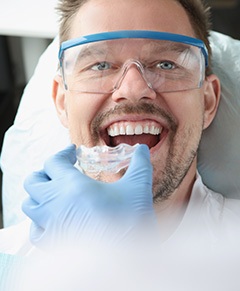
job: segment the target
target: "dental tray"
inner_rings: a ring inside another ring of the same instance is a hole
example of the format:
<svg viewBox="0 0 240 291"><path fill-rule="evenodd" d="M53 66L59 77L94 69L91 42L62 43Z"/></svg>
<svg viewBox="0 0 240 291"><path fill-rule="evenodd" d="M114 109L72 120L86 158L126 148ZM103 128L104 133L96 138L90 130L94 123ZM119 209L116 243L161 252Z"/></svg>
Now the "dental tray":
<svg viewBox="0 0 240 291"><path fill-rule="evenodd" d="M79 165L84 172L94 173L105 172L118 173L121 169L126 168L129 164L132 156L138 144L131 146L123 143L115 147L103 146L97 146L90 148L86 147L82 145L76 149L77 158Z"/></svg>

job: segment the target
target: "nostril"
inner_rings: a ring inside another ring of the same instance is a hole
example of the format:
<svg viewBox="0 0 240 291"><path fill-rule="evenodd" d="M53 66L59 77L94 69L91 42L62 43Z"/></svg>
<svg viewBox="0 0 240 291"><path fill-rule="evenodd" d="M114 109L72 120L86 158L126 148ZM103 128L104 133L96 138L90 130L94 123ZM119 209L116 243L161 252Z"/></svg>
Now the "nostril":
<svg viewBox="0 0 240 291"><path fill-rule="evenodd" d="M129 79L125 78L117 88L116 86L112 94L112 98L114 102L118 102L126 100L131 101L139 101L142 99L152 99L152 100L156 99L157 94L156 93L154 89L153 91L152 85L140 79L136 80L137 79Z"/></svg>

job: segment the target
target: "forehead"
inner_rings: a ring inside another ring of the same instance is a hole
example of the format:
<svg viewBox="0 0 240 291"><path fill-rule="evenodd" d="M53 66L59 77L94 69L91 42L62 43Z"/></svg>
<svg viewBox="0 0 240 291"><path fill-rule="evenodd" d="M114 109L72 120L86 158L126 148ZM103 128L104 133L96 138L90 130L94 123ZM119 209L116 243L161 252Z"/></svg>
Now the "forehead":
<svg viewBox="0 0 240 291"><path fill-rule="evenodd" d="M195 35L186 12L182 6L176 0L89 0L81 7L73 20L70 30L70 38L75 38L84 35L92 34L105 31L126 30L152 30L182 34L195 37Z"/></svg>

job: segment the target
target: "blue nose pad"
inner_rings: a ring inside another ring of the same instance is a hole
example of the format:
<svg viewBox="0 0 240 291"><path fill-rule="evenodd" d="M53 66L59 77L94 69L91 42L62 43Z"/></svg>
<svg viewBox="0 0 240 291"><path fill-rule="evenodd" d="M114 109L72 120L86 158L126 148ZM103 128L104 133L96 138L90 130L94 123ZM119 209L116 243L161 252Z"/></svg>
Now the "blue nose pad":
<svg viewBox="0 0 240 291"><path fill-rule="evenodd" d="M114 91L118 90L120 87L123 80L132 66L136 66L137 69L141 75L142 79L146 82L147 86L152 90L153 90L153 86L152 85L145 77L144 68L142 64L142 63L137 60L129 60L129 61L125 63L122 69L122 74L120 78L116 83L114 87Z"/></svg>

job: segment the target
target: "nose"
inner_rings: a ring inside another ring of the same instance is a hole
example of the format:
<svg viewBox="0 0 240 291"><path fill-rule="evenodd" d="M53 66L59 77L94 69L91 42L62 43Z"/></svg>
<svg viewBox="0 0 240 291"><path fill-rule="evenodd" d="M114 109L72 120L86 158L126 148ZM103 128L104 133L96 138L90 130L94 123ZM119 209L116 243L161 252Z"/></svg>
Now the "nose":
<svg viewBox="0 0 240 291"><path fill-rule="evenodd" d="M112 98L115 102L119 102L124 100L128 100L134 102L138 101L142 99L156 99L156 92L152 88L150 83L145 79L144 74L144 70L141 63L137 61L131 61L131 63L127 65L123 69L123 73L121 77L115 86L115 90L112 94Z"/></svg>

